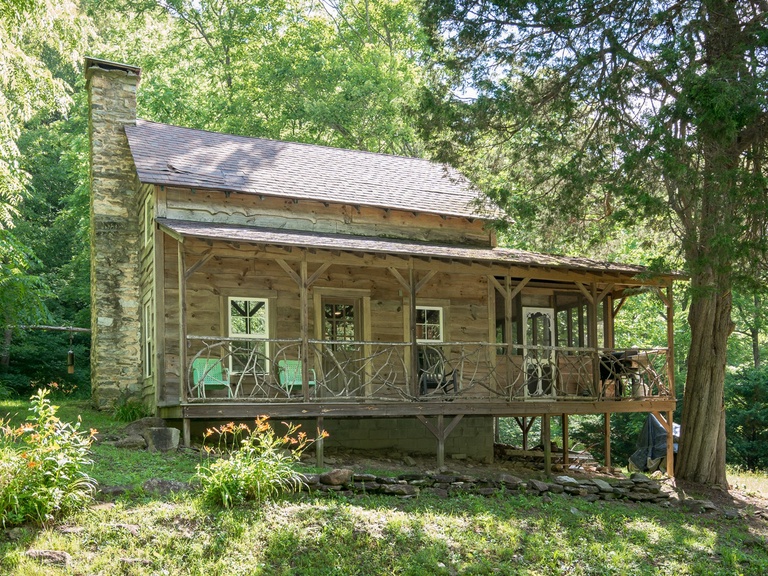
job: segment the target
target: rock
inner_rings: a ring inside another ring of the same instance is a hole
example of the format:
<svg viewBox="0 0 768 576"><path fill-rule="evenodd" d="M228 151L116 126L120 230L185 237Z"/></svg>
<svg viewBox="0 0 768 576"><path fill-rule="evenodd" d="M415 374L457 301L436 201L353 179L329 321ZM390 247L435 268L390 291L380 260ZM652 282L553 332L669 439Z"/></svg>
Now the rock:
<svg viewBox="0 0 768 576"><path fill-rule="evenodd" d="M144 437L136 434L132 434L113 442L112 445L117 448L138 449L146 449L147 443Z"/></svg>
<svg viewBox="0 0 768 576"><path fill-rule="evenodd" d="M427 478L422 478L424 479L410 481L409 483L415 486L422 487L426 487L431 486L435 484L434 480Z"/></svg>
<svg viewBox="0 0 768 576"><path fill-rule="evenodd" d="M443 488L441 488L433 487L431 490L432 494L439 498L448 498L449 494L448 490Z"/></svg>
<svg viewBox="0 0 768 576"><path fill-rule="evenodd" d="M456 481L456 475L437 474L432 476L434 480L439 483L445 483L449 484Z"/></svg>
<svg viewBox="0 0 768 576"><path fill-rule="evenodd" d="M564 487L560 484L550 483L548 486L550 492L554 494L560 494L564 492Z"/></svg>
<svg viewBox="0 0 768 576"><path fill-rule="evenodd" d="M130 423L123 428L122 433L123 436L142 436L145 430L149 428L165 427L166 425L165 421L161 418L157 417L146 417Z"/></svg>
<svg viewBox="0 0 768 576"><path fill-rule="evenodd" d="M583 487L579 486L562 486L565 493L576 496L581 496L586 495L586 491Z"/></svg>
<svg viewBox="0 0 768 576"><path fill-rule="evenodd" d="M54 550L39 550L31 549L26 552L26 556L39 561L45 564L68 567L71 562L71 557L67 552Z"/></svg>
<svg viewBox="0 0 768 576"><path fill-rule="evenodd" d="M153 452L169 452L178 449L180 436L179 430L175 428L165 427L151 427L144 430L143 436L146 441L148 451Z"/></svg>
<svg viewBox="0 0 768 576"><path fill-rule="evenodd" d="M330 465L334 465L337 463L337 459L332 457L326 456L324 458L324 463Z"/></svg>
<svg viewBox="0 0 768 576"><path fill-rule="evenodd" d="M119 530L124 530L128 532L134 536L138 536L140 528L140 526L135 524L119 523L114 523L109 526Z"/></svg>
<svg viewBox="0 0 768 576"><path fill-rule="evenodd" d="M564 475L554 477L554 482L561 485L566 486L566 485L577 486L579 485L579 482L575 479L569 476Z"/></svg>
<svg viewBox="0 0 768 576"><path fill-rule="evenodd" d="M352 486L356 492L376 492L380 490L381 486L378 482L353 482Z"/></svg>
<svg viewBox="0 0 768 576"><path fill-rule="evenodd" d="M416 461L410 456L406 455L405 457L404 455L403 461L406 466L408 466L412 467L416 465Z"/></svg>
<svg viewBox="0 0 768 576"><path fill-rule="evenodd" d="M451 457L454 460L465 460L467 459L467 455L462 453L454 453L456 454L452 454Z"/></svg>
<svg viewBox="0 0 768 576"><path fill-rule="evenodd" d="M528 489L531 490L537 491L541 493L545 492L549 490L549 486L547 483L534 479L532 479L527 482Z"/></svg>
<svg viewBox="0 0 768 576"><path fill-rule="evenodd" d="M632 491L627 494L627 498L631 501L638 502L647 502L652 501L656 499L656 495L652 494L648 492L638 492Z"/></svg>
<svg viewBox="0 0 768 576"><path fill-rule="evenodd" d="M723 513L724 517L728 519L736 519L741 518L742 515L740 510L733 508L728 508L723 511Z"/></svg>
<svg viewBox="0 0 768 576"><path fill-rule="evenodd" d="M391 495L402 496L413 496L419 494L419 488L408 484L399 484L395 485L383 485L381 488L382 493Z"/></svg>
<svg viewBox="0 0 768 576"><path fill-rule="evenodd" d="M377 477L373 474L353 474L353 481L358 482L376 482Z"/></svg>
<svg viewBox="0 0 768 576"><path fill-rule="evenodd" d="M27 532L26 528L20 527L15 527L6 531L7 538L11 541L18 541L22 540L25 536Z"/></svg>
<svg viewBox="0 0 768 576"><path fill-rule="evenodd" d="M520 478L512 475L506 474L501 474L498 478L499 482L507 487L516 489L520 487L525 482Z"/></svg>
<svg viewBox="0 0 768 576"><path fill-rule="evenodd" d="M133 487L129 485L116 485L112 486L106 485L99 485L97 489L99 494L103 496L105 499L109 499L118 497L123 495L127 493L133 489Z"/></svg>
<svg viewBox="0 0 768 576"><path fill-rule="evenodd" d="M475 491L476 494L484 496L490 496L494 495L498 493L498 489L488 486L490 487L484 487L476 488Z"/></svg>
<svg viewBox="0 0 768 576"><path fill-rule="evenodd" d="M79 534L84 532L86 528L79 526L61 526L58 531L64 534Z"/></svg>
<svg viewBox="0 0 768 576"><path fill-rule="evenodd" d="M604 500L613 500L617 498L617 495L613 493L609 493L601 492L598 496Z"/></svg>
<svg viewBox="0 0 768 576"><path fill-rule="evenodd" d="M319 478L319 474L311 473L306 474L299 474L298 477L299 481L303 483L306 486L311 487L315 486L320 482Z"/></svg>
<svg viewBox="0 0 768 576"><path fill-rule="evenodd" d="M607 493L613 493L614 489L612 485L604 480L598 479L593 480L594 485L598 488L600 492Z"/></svg>
<svg viewBox="0 0 768 576"><path fill-rule="evenodd" d="M635 472L630 476L630 480L631 480L636 483L645 483L653 481L650 478L644 474L639 472Z"/></svg>
<svg viewBox="0 0 768 576"><path fill-rule="evenodd" d="M336 492L341 491L342 487L341 485L330 485L321 483L312 488L321 492Z"/></svg>
<svg viewBox="0 0 768 576"><path fill-rule="evenodd" d="M188 483L178 481L153 478L145 481L142 486L143 490L148 493L154 493L162 495L167 495L172 493L185 492L192 489Z"/></svg>
<svg viewBox="0 0 768 576"><path fill-rule="evenodd" d="M320 483L324 485L337 486L341 486L351 482L353 475L353 471L349 469L335 469L329 472L321 474L319 478Z"/></svg>
<svg viewBox="0 0 768 576"><path fill-rule="evenodd" d="M399 484L399 483L398 479L391 477L376 477L376 481L382 485Z"/></svg>
<svg viewBox="0 0 768 576"><path fill-rule="evenodd" d="M590 493L583 496L583 500L587 502L594 502L600 499L600 497L598 494L594 494Z"/></svg>
<svg viewBox="0 0 768 576"><path fill-rule="evenodd" d="M551 497L549 495L545 494L544 494L541 499L543 503L550 503L553 501Z"/></svg>
<svg viewBox="0 0 768 576"><path fill-rule="evenodd" d="M139 558L121 557L120 560L121 563L129 565L136 565L149 566L153 563L151 560Z"/></svg>
<svg viewBox="0 0 768 576"><path fill-rule="evenodd" d="M411 482L421 480L423 480L427 477L421 473L405 473L399 475L398 478L400 480L404 480L407 482Z"/></svg>

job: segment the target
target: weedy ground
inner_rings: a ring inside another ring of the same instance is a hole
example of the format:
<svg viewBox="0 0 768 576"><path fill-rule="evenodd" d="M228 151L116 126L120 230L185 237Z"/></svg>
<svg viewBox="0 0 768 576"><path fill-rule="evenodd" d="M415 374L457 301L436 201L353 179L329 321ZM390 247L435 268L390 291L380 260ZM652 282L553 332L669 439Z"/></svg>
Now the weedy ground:
<svg viewBox="0 0 768 576"><path fill-rule="evenodd" d="M196 491L167 496L145 494L139 487L112 502L101 502L56 524L41 528L28 526L0 532L0 573L24 576L61 574L106 575L263 575L491 574L530 575L735 574L762 575L768 573L768 526L762 515L768 482L762 474L743 474L730 478L737 490L719 498L741 508L739 517L728 518L722 512L701 514L651 505L610 502L591 503L554 494L549 502L537 496L503 492L491 497L465 496L443 499L424 494L408 500L379 495L331 497L306 494L290 495L262 505L247 504L227 510L206 505ZM93 477L103 485L139 485L153 477L189 482L200 459L193 454L181 452L172 455L123 450L100 444L93 447ZM74 419L81 413L85 426L108 431L121 427L107 415L91 411L85 403L59 401L61 419ZM25 556L29 549L63 550L72 557L68 567L46 565ZM23 418L26 402L0 403L0 414L17 412Z"/></svg>

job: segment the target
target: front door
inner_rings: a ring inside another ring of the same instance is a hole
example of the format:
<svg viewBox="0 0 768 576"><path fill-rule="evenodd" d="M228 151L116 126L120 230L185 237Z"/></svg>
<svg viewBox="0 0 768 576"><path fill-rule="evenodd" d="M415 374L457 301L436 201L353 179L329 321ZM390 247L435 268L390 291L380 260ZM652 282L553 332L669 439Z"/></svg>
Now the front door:
<svg viewBox="0 0 768 576"><path fill-rule="evenodd" d="M523 307L523 314L525 321L525 328L523 336L525 376L526 380L525 395L529 397L541 397L553 395L555 390L556 364L554 345L554 327L555 313L553 308L535 308Z"/></svg>
<svg viewBox="0 0 768 576"><path fill-rule="evenodd" d="M324 342L323 361L324 383L333 394L346 397L355 395L361 381L360 369L361 346L359 337L360 331L360 300L352 298L328 298L322 299L323 322L322 333Z"/></svg>

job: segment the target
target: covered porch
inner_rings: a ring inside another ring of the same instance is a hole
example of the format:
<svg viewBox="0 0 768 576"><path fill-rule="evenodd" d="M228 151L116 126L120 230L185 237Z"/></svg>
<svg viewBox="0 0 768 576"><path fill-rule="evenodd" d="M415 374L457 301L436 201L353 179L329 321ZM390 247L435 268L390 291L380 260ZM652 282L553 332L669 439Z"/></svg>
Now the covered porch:
<svg viewBox="0 0 768 576"><path fill-rule="evenodd" d="M499 249L464 247L338 235L327 235L158 219L164 262L158 316L166 318L162 334L158 334L158 404L164 416L183 418L186 443L190 440L190 420L251 418L265 413L278 418L315 418L322 427L323 418L418 417L437 438L439 461L448 435L463 416L533 416L604 413L608 439L611 412L655 412L671 427L674 396L672 276L650 277L643 268ZM617 348L614 319L631 296L649 292L656 295L666 321L667 346Z"/></svg>

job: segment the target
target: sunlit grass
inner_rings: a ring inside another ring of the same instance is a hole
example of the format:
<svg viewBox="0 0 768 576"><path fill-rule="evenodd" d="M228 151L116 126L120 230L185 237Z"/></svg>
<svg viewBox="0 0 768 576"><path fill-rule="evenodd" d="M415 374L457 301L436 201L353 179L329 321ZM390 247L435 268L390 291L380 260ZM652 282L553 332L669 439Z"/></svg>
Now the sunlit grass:
<svg viewBox="0 0 768 576"><path fill-rule="evenodd" d="M743 471L735 468L729 467L727 473L728 482L732 488L740 490L751 495L758 495L768 498L768 473L761 471L756 472L748 471Z"/></svg>

